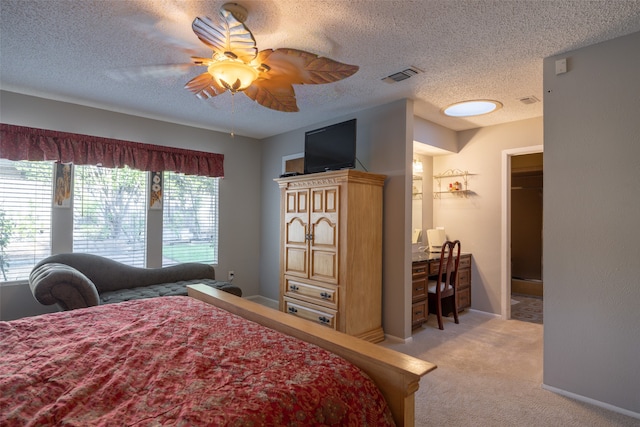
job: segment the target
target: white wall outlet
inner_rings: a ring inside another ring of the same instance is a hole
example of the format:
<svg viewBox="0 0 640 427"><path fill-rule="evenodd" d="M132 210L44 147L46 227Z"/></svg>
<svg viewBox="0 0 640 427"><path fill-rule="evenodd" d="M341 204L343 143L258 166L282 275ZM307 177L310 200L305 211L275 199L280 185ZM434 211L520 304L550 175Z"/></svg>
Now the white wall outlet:
<svg viewBox="0 0 640 427"><path fill-rule="evenodd" d="M233 270L232 270L228 272L228 281L231 282L232 282L234 278L234 274L235 275Z"/></svg>

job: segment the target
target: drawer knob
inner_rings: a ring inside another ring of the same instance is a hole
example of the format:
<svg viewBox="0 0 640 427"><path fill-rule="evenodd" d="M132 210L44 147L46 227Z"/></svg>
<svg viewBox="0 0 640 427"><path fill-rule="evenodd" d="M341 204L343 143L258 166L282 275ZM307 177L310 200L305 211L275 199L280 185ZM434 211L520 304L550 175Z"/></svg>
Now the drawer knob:
<svg viewBox="0 0 640 427"><path fill-rule="evenodd" d="M297 313L297 309L294 307L288 307L288 312L293 314Z"/></svg>
<svg viewBox="0 0 640 427"><path fill-rule="evenodd" d="M420 288L415 288L415 291L423 291L424 289L424 287L418 287Z"/></svg>
<svg viewBox="0 0 640 427"><path fill-rule="evenodd" d="M415 315L422 315L423 313L423 311L417 311L416 310Z"/></svg>
<svg viewBox="0 0 640 427"><path fill-rule="evenodd" d="M324 316L320 316L322 317L319 317L319 321L323 324L328 324L330 323L330 319Z"/></svg>
<svg viewBox="0 0 640 427"><path fill-rule="evenodd" d="M290 290L293 291L298 291L299 289L299 287L295 285L290 285Z"/></svg>
<svg viewBox="0 0 640 427"><path fill-rule="evenodd" d="M331 295L330 294L326 292L323 292L319 295L324 299L330 299L331 297Z"/></svg>

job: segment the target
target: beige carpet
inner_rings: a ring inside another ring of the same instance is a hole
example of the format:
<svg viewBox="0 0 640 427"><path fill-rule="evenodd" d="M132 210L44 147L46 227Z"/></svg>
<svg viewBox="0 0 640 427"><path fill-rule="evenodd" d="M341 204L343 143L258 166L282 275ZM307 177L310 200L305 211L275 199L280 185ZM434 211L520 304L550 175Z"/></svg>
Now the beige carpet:
<svg viewBox="0 0 640 427"><path fill-rule="evenodd" d="M437 364L439 368L422 378L416 397L416 426L423 426L591 426L640 426L640 420L555 394L542 388L542 365L543 325L513 320L505 321L487 314L472 311L462 313L458 326L450 319L445 319L444 331L439 331L434 315L429 316L428 323L414 332L412 343L406 344L383 342L384 346Z"/></svg>

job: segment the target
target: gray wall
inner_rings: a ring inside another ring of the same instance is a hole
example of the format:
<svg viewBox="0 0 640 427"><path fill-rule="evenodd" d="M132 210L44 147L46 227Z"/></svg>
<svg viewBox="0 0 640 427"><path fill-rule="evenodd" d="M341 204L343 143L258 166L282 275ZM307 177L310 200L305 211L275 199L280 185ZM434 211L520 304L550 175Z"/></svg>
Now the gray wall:
<svg viewBox="0 0 640 427"><path fill-rule="evenodd" d="M225 134L208 130L126 115L93 108L49 100L4 91L0 93L2 106L0 121L4 123L134 141L224 154L225 177L220 181L219 252L219 262L215 270L219 278L226 278L229 270L235 270L234 283L241 287L245 295L257 295L259 290L259 280L258 273L259 257L261 189L259 184L261 177L261 143L257 140ZM0 315L3 320L51 311L35 302L26 284L0 285ZM56 241L57 246L53 248L54 253L69 251L71 246L69 241ZM71 227L69 222L57 222L54 217L54 228Z"/></svg>
<svg viewBox="0 0 640 427"><path fill-rule="evenodd" d="M279 294L279 254L280 250L279 231L279 208L280 198L278 186L272 180L280 175L282 156L304 152L304 132L326 125L354 118L358 119L357 136L357 156L368 171L387 175L384 192L383 277L383 325L386 334L404 338L410 336L409 302L410 278L411 180L410 166L412 159L412 102L404 100L364 110L323 123L283 134L264 140L262 167L262 196L261 281L260 294L277 301Z"/></svg>
<svg viewBox="0 0 640 427"><path fill-rule="evenodd" d="M631 411L640 418L640 224L640 32L544 60L545 119L544 124L544 281L545 285L544 324L544 384ZM568 57L568 73L555 76L555 59Z"/></svg>
<svg viewBox="0 0 640 427"><path fill-rule="evenodd" d="M458 153L459 149L457 139L457 132L428 121L419 117L415 117L413 133L414 142L424 144L454 153Z"/></svg>

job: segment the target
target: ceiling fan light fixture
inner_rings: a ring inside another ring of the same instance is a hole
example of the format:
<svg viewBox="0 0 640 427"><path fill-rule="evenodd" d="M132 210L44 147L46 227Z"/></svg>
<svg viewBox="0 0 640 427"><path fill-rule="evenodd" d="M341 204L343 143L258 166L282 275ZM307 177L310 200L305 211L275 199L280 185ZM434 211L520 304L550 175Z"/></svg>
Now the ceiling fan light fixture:
<svg viewBox="0 0 640 427"><path fill-rule="evenodd" d="M466 101L455 103L441 110L445 115L453 117L468 117L481 115L491 113L503 107L502 103L494 100L473 100L469 101Z"/></svg>
<svg viewBox="0 0 640 427"><path fill-rule="evenodd" d="M212 75L219 85L228 89L233 93L247 89L258 77L258 71L253 67L242 62L231 60L224 60L213 63L208 66L208 72Z"/></svg>
<svg viewBox="0 0 640 427"><path fill-rule="evenodd" d="M358 71L359 67L343 63L312 53L292 48L267 49L259 51L253 34L243 23L246 18L246 9L235 3L225 3L221 9L217 21L204 16L197 16L192 23L192 28L196 36L213 52L211 58L192 56L192 63L197 66L206 66L208 70L194 77L185 84L185 88L201 99L208 99L229 91L233 93L242 92L248 97L264 107L283 112L299 112L293 85L332 83L346 78Z"/></svg>

